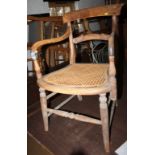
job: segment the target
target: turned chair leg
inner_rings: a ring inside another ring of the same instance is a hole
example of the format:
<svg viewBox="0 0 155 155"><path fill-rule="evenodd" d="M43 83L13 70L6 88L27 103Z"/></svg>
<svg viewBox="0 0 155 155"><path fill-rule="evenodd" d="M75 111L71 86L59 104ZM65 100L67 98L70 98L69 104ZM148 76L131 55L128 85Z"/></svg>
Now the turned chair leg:
<svg viewBox="0 0 155 155"><path fill-rule="evenodd" d="M110 117L110 126L111 126L114 112L115 110L116 105L116 101L113 101L111 106Z"/></svg>
<svg viewBox="0 0 155 155"><path fill-rule="evenodd" d="M110 152L109 136L109 125L108 110L108 106L106 102L107 101L106 94L100 94L99 100L100 102L100 113L101 117L102 127L103 141L105 149L106 152Z"/></svg>
<svg viewBox="0 0 155 155"><path fill-rule="evenodd" d="M47 103L46 94L44 89L40 88L39 91L40 91L40 95L41 109L43 118L44 128L45 131L48 131L48 120L47 107Z"/></svg>
<svg viewBox="0 0 155 155"><path fill-rule="evenodd" d="M81 95L77 95L78 100L80 101L84 100L83 99Z"/></svg>

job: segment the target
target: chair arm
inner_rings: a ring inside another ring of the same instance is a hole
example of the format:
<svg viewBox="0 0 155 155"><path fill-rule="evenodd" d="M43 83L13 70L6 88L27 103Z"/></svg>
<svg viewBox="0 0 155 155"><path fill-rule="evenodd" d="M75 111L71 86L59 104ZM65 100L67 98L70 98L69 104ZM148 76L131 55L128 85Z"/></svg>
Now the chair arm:
<svg viewBox="0 0 155 155"><path fill-rule="evenodd" d="M62 36L56 38L41 40L42 41L37 41L37 42L33 44L32 49L31 47L32 52L36 52L38 48L39 48L44 45L55 43L60 42L68 38L70 33L70 28L68 27L66 31Z"/></svg>
<svg viewBox="0 0 155 155"><path fill-rule="evenodd" d="M62 41L68 38L70 34L70 28L68 27L65 33L63 33L65 34L57 38L48 39L39 41L33 44L33 46L31 48L31 58L33 59L35 71L36 73L37 79L40 79L42 77L41 68L38 61L37 57L38 53L38 48L39 48L44 45L48 44L55 43Z"/></svg>

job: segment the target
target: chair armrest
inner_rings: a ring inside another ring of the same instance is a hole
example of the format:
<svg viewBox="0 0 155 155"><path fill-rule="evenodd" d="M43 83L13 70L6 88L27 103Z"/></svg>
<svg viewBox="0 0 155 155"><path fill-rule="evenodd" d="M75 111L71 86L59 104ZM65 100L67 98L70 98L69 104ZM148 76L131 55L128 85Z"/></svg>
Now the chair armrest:
<svg viewBox="0 0 155 155"><path fill-rule="evenodd" d="M33 53L34 52L38 50L37 49L44 45L55 43L60 42L68 38L70 33L70 29L68 26L66 31L62 36L55 38L42 40L40 41L36 41L38 42L34 43L31 49Z"/></svg>

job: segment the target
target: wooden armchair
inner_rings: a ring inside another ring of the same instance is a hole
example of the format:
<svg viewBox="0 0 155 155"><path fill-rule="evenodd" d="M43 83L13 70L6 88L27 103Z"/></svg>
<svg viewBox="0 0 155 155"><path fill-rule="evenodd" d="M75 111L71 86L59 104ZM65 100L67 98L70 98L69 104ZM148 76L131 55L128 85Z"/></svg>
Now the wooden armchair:
<svg viewBox="0 0 155 155"><path fill-rule="evenodd" d="M65 34L58 38L48 39L36 42L32 47L32 56L34 64L39 86L41 107L44 125L45 131L48 131L48 118L51 114L55 114L64 117L81 121L86 122L102 125L103 137L105 151L108 152L110 151L109 140L109 130L117 97L116 79L115 76L116 72L115 68L114 49L114 39L115 31L117 23L117 17L120 13L123 4L116 4L118 5L102 6L80 10L65 14L63 17L63 22L68 24ZM46 44L52 44L60 42L68 38L69 38L70 50L70 64L66 67L57 71L48 74L43 76L41 72L37 58L38 50L40 47ZM74 45L87 40L108 40L109 63L105 64L92 64L76 63L75 60L76 56L75 49ZM97 17L99 16L112 16L112 30L111 34L91 34L81 35L75 38L73 36L71 23L78 19L83 19ZM100 109L101 120L96 119L83 115L71 113L64 111L58 109L65 104L75 96L76 94L79 100L82 100L82 95L99 95ZM57 93L68 94L73 95L53 109L47 107L47 100L51 97ZM108 113L108 105L109 101L112 101L112 106L110 116ZM48 91L53 92L47 96L45 91ZM109 99L107 104L107 94L109 94Z"/></svg>

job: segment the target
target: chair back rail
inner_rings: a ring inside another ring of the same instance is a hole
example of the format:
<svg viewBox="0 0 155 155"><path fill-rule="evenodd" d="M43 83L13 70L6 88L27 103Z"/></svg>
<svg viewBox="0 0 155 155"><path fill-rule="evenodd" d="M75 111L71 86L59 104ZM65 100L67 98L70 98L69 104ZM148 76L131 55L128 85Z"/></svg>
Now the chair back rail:
<svg viewBox="0 0 155 155"><path fill-rule="evenodd" d="M55 22L62 22L62 17L61 16L57 16L43 17L37 17L28 15L27 18L28 21L42 21L46 22L50 21Z"/></svg>
<svg viewBox="0 0 155 155"><path fill-rule="evenodd" d="M120 15L120 12L123 4L113 4L115 5L110 5L104 6L106 5L96 7L83 9L75 11L70 12L65 14L63 17L63 22L66 23L74 21L79 19L83 19L95 17L104 16L116 16Z"/></svg>
<svg viewBox="0 0 155 155"><path fill-rule="evenodd" d="M110 36L111 35L103 34L95 34L91 33L93 34L80 35L79 37L73 38L73 43L77 44L78 43L90 40L109 40Z"/></svg>

